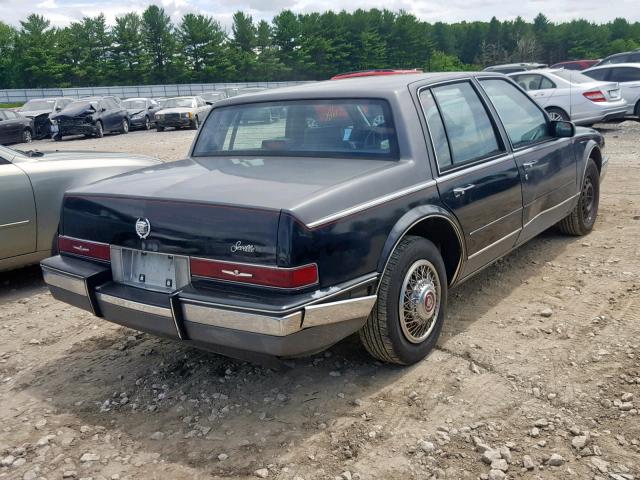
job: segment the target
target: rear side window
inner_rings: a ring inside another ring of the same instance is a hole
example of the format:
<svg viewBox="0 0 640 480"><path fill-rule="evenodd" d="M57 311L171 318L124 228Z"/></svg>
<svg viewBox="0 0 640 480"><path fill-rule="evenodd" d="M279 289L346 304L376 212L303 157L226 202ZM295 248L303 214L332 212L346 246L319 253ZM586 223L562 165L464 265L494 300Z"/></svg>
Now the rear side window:
<svg viewBox="0 0 640 480"><path fill-rule="evenodd" d="M610 81L619 82L629 82L640 81L640 68L622 67L613 68L609 79Z"/></svg>
<svg viewBox="0 0 640 480"><path fill-rule="evenodd" d="M282 101L251 103L215 108L209 116L198 137L194 150L194 156L226 155L230 153L241 155L256 155L343 157L398 158L398 146L395 129L389 105L386 101L374 99L346 99Z"/></svg>
<svg viewBox="0 0 640 480"><path fill-rule="evenodd" d="M532 90L536 90L540 89L540 84L542 77L536 74L524 74L518 75L513 77L520 87L527 91Z"/></svg>
<svg viewBox="0 0 640 480"><path fill-rule="evenodd" d="M451 166L455 167L495 155L503 151L499 143L494 126L485 107L475 90L469 82L461 82L432 88L431 92L438 106L449 143L451 158Z"/></svg>
<svg viewBox="0 0 640 480"><path fill-rule="evenodd" d="M514 148L524 147L550 138L546 115L542 112L528 96L507 81L499 79L484 79L479 81L499 115L506 131Z"/></svg>
<svg viewBox="0 0 640 480"><path fill-rule="evenodd" d="M447 138L445 129L436 103L430 90L425 90L420 93L420 100L433 146L435 151L436 159L441 172L452 166L452 161Z"/></svg>
<svg viewBox="0 0 640 480"><path fill-rule="evenodd" d="M593 70L591 71L583 72L584 74L585 75L595 80L602 81L607 81L610 70L609 68L603 68L601 69Z"/></svg>
<svg viewBox="0 0 640 480"><path fill-rule="evenodd" d="M547 78L543 76L541 76L540 89L551 89L556 88L556 86L552 81Z"/></svg>

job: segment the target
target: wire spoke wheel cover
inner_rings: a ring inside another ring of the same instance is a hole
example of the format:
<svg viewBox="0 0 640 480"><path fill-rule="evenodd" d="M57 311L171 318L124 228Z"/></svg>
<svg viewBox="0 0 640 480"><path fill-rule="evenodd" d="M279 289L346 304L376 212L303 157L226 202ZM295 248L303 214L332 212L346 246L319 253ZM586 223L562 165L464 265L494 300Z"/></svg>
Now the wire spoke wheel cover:
<svg viewBox="0 0 640 480"><path fill-rule="evenodd" d="M418 260L410 266L406 274L400 291L399 306L399 319L403 334L409 342L417 344L427 339L435 327L440 308L441 296L441 289L440 280L435 266L427 260Z"/></svg>

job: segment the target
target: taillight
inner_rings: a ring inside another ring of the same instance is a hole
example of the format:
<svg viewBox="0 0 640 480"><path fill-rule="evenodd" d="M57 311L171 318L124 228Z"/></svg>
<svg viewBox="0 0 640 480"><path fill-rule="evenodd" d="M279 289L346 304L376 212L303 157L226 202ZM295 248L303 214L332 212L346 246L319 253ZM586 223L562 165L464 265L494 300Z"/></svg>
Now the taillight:
<svg viewBox="0 0 640 480"><path fill-rule="evenodd" d="M591 91L585 92L584 91L583 96L593 102L606 102L607 100L605 96L602 91L598 90L593 90L595 91Z"/></svg>
<svg viewBox="0 0 640 480"><path fill-rule="evenodd" d="M289 268L272 267L195 258L190 258L191 275L208 278L264 286L292 289L318 284L318 272L317 265L311 264L299 267Z"/></svg>
<svg viewBox="0 0 640 480"><path fill-rule="evenodd" d="M86 257L99 260L110 261L110 247L108 244L77 239L64 236L59 236L58 241L58 248L60 252L64 252Z"/></svg>

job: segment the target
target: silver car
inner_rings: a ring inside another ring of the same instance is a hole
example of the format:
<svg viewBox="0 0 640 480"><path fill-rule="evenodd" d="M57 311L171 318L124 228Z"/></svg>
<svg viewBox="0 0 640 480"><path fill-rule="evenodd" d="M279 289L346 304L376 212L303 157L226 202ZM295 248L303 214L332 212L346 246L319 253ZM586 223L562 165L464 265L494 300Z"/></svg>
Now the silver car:
<svg viewBox="0 0 640 480"><path fill-rule="evenodd" d="M166 101L161 109L155 115L156 127L157 131L164 131L167 127L180 128L189 128L197 130L206 117L211 107L202 97L197 96L172 97Z"/></svg>
<svg viewBox="0 0 640 480"><path fill-rule="evenodd" d="M56 240L63 194L67 189L95 182L119 174L158 164L158 160L149 157L95 152L39 152L35 151L23 152L0 146L0 271L8 270L39 262L56 250Z"/></svg>
<svg viewBox="0 0 640 480"><path fill-rule="evenodd" d="M614 82L604 82L596 81L581 72L563 69L542 69L534 71L508 74L520 86L542 107L546 110L552 120L571 120L577 125L588 125L623 117L628 107L626 102L622 97L620 86Z"/></svg>
<svg viewBox="0 0 640 480"><path fill-rule="evenodd" d="M627 115L634 115L640 117L640 63L623 63L621 64L608 64L591 68L582 72L593 79L618 82L621 88L623 98L627 101Z"/></svg>

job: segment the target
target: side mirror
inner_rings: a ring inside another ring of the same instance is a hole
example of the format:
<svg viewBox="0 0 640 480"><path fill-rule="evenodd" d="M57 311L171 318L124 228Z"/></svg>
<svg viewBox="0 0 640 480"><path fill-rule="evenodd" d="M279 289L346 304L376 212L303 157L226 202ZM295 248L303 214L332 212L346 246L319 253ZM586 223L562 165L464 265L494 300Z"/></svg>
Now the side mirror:
<svg viewBox="0 0 640 480"><path fill-rule="evenodd" d="M210 102L208 101L204 103L207 103L205 104L210 106L213 105L213 102Z"/></svg>
<svg viewBox="0 0 640 480"><path fill-rule="evenodd" d="M575 127L573 123L569 121L558 120L554 121L551 121L551 132L554 137L559 138L570 138L575 136Z"/></svg>
<svg viewBox="0 0 640 480"><path fill-rule="evenodd" d="M57 112L59 112L63 109L62 108L58 106L58 107L55 108L56 113Z"/></svg>
<svg viewBox="0 0 640 480"><path fill-rule="evenodd" d="M148 108L148 110L153 110L154 108L153 104L152 106L151 104Z"/></svg>

